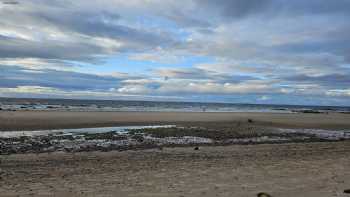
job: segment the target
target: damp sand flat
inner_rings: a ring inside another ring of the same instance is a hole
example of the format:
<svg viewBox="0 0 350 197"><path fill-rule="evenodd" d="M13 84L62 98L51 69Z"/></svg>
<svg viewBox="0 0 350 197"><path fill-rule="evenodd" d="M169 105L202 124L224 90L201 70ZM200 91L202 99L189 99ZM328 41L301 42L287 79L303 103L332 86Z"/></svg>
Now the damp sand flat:
<svg viewBox="0 0 350 197"><path fill-rule="evenodd" d="M25 111L7 112L4 111L0 113L0 130L6 131L9 130L27 130L50 129L75 128L100 127L117 126L126 126L164 124L185 124L190 125L193 123L198 124L217 123L235 123L239 122L246 123L248 118L254 120L254 124L259 124L265 126L269 126L287 128L324 128L339 129L350 128L350 114L331 113L327 114L277 113L234 113L236 112L222 113L219 112L215 113L175 112L78 112L34 111Z"/></svg>
<svg viewBox="0 0 350 197"><path fill-rule="evenodd" d="M105 153L95 152L70 154L65 153L13 155L9 156L1 156L1 169L0 192L2 196L20 195L24 196L37 195L74 196L167 196L173 197L184 196L202 197L223 196L251 197L260 192L266 192L274 196L292 197L297 196L319 197L340 196L346 196L343 191L350 188L350 142L335 142L333 143L288 144L270 145L239 145L220 147L201 147L197 152L190 147L184 148L165 148L161 151L153 149L140 151L110 152Z"/></svg>
<svg viewBox="0 0 350 197"><path fill-rule="evenodd" d="M110 151L117 150L121 151L157 148L180 146L223 145L244 144L263 144L301 142L307 143L316 142L325 142L350 140L350 130L332 130L310 129L288 129L253 127L253 125L242 127L239 126L227 128L217 126L215 130L202 127L178 127L175 125L155 125L151 126L133 126L71 129L20 131L4 131L0 132L0 155L34 153L47 153L59 151L72 152Z"/></svg>

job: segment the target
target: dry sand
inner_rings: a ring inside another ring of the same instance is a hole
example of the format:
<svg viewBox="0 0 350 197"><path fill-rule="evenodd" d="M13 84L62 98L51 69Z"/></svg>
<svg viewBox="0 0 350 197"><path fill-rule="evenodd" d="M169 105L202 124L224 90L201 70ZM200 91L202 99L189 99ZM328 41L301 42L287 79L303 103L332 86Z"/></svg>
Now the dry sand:
<svg viewBox="0 0 350 197"><path fill-rule="evenodd" d="M36 111L29 111L5 112L0 112L0 130L24 130L47 129L72 128L79 128L128 125L140 125L163 124L182 124L220 122L233 123L240 122L245 123L248 119L252 119L255 124L266 126L297 128L350 128L350 114L331 113L329 114L273 113L220 113L216 112L210 113L171 112L78 112Z"/></svg>
<svg viewBox="0 0 350 197"><path fill-rule="evenodd" d="M350 196L342 192L350 187L350 142L336 142L334 143L323 143L268 145L244 145L209 147L202 147L197 151L190 147L184 148L166 148L162 150L150 150L100 153L102 152L77 153L75 154L59 153L32 155L21 155L1 156L1 167L0 196L40 196L126 196L147 196L151 197L162 196L178 197L183 196L193 197L234 196L253 197L259 192L266 192L276 197L313 197Z"/></svg>

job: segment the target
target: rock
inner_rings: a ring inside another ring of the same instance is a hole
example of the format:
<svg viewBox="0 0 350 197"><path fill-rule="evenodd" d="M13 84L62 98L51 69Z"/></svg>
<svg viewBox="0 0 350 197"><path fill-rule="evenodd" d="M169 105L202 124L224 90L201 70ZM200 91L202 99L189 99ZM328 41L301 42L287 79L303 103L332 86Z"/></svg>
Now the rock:
<svg viewBox="0 0 350 197"><path fill-rule="evenodd" d="M144 140L144 136L139 134L135 134L137 135L133 135L131 138L135 140L140 143L142 143Z"/></svg>
<svg viewBox="0 0 350 197"><path fill-rule="evenodd" d="M74 149L71 147L64 147L64 151L69 152L73 152Z"/></svg>
<svg viewBox="0 0 350 197"><path fill-rule="evenodd" d="M257 197L272 197L272 196L266 193L262 192L260 193L259 194L258 192Z"/></svg>

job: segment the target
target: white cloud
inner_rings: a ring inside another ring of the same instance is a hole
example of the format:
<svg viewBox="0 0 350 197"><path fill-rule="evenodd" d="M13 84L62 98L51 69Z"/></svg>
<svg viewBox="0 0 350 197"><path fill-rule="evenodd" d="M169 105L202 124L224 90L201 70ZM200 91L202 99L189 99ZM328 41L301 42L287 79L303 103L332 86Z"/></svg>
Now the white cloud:
<svg viewBox="0 0 350 197"><path fill-rule="evenodd" d="M156 87L149 87L149 80L142 81L127 81L129 83L118 89L118 92L126 93L141 94L179 94L183 93L194 94L237 94L254 93L273 92L278 90L273 89L269 84L265 84L259 81L250 81L242 83L238 83L234 84L230 83L224 83L210 82L191 80L187 80L155 81L155 80L151 83L156 83Z"/></svg>
<svg viewBox="0 0 350 197"><path fill-rule="evenodd" d="M68 91L56 88L36 86L19 86L15 88L0 88L0 97L34 97L45 98L53 96L57 98L74 98L97 99L121 99L121 100L125 99L129 100L130 99L138 100L142 99L151 100L160 100L164 99L173 100L178 100L183 99L183 97L177 96L172 96L152 95L148 95L130 94L130 92L124 94L113 89L109 91Z"/></svg>

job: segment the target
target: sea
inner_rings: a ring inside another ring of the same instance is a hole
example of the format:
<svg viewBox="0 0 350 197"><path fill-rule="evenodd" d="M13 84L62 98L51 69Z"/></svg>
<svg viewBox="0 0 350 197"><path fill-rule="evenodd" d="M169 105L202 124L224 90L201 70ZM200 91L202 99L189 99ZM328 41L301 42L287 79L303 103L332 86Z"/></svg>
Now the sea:
<svg viewBox="0 0 350 197"><path fill-rule="evenodd" d="M88 100L66 99L48 99L26 98L0 98L0 110L5 111L37 110L44 111L132 111L141 112L143 111L148 112L152 111L159 112L268 112L291 113L295 113L299 112L304 113L326 113L331 112L350 113L350 106L317 106L295 105L282 105L260 104L227 103L216 103L194 102L177 102L155 101L136 101L114 100Z"/></svg>

